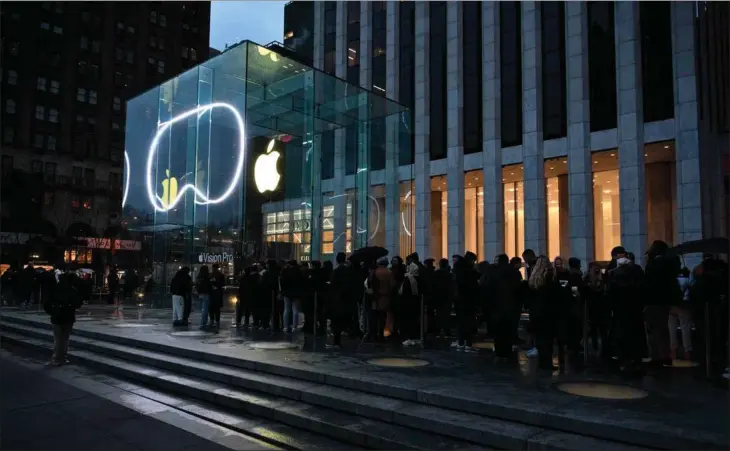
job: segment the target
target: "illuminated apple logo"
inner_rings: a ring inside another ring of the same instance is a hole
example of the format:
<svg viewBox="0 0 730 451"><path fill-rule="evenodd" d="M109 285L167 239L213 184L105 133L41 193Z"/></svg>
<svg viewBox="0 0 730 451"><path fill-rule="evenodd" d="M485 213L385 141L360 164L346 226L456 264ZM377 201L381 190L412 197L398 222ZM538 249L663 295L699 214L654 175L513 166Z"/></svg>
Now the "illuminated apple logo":
<svg viewBox="0 0 730 451"><path fill-rule="evenodd" d="M278 172L277 166L277 162L281 155L277 150L272 152L275 142L273 138L269 143L265 154L259 156L256 161L254 169L254 180L258 190L261 194L267 191L275 191L279 183L281 176Z"/></svg>
<svg viewBox="0 0 730 451"><path fill-rule="evenodd" d="M163 193L160 199L161 202L164 207L167 208L171 205L171 200L176 199L178 192L178 180L174 177L170 177L170 171L165 169L166 178L162 180L161 184L163 189Z"/></svg>

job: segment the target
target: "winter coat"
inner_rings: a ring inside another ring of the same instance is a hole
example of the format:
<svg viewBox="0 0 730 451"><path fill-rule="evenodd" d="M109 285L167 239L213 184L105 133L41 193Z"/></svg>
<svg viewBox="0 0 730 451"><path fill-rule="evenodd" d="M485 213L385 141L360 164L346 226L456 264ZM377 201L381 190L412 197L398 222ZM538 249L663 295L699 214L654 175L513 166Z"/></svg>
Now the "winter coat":
<svg viewBox="0 0 730 451"><path fill-rule="evenodd" d="M508 320L520 312L520 301L521 279L519 271L507 264L491 266L485 288L485 292L488 297L487 301L490 305L492 313L497 321L504 319Z"/></svg>
<svg viewBox="0 0 730 451"><path fill-rule="evenodd" d="M345 265L340 265L333 270L330 283L330 289L331 293L330 302L330 309L337 311L344 310L345 306L352 305L357 301L355 288L356 286L353 269Z"/></svg>
<svg viewBox="0 0 730 451"><path fill-rule="evenodd" d="M205 295L209 295L213 292L213 287L211 277L202 277L199 275L196 281L196 289L199 294Z"/></svg>
<svg viewBox="0 0 730 451"><path fill-rule="evenodd" d="M173 278L171 282L170 289L171 294L174 295L188 297L192 287L192 280L189 274L182 271L178 271Z"/></svg>
<svg viewBox="0 0 730 451"><path fill-rule="evenodd" d="M435 307L444 306L451 306L453 298L453 283L451 271L447 269L437 269L433 274L430 286L431 288L431 295L430 297Z"/></svg>
<svg viewBox="0 0 730 451"><path fill-rule="evenodd" d="M683 304L683 295L676 277L680 268L680 261L675 257L662 255L652 258L647 262L645 272L645 277L647 292L647 305L680 306Z"/></svg>
<svg viewBox="0 0 730 451"><path fill-rule="evenodd" d="M285 297L293 299L301 299L302 296L306 294L306 285L304 275L298 266L287 265L282 271L280 283L281 285L281 294Z"/></svg>
<svg viewBox="0 0 730 451"><path fill-rule="evenodd" d="M75 311L82 306L82 302L79 288L79 280L74 274L64 273L59 275L51 296L46 296L43 305L45 311L50 315L52 324L59 325L69 325L75 323Z"/></svg>
<svg viewBox="0 0 730 451"><path fill-rule="evenodd" d="M480 274L470 265L466 261L462 259L455 265L453 275L454 279L455 297L455 304L459 307L463 307L470 308L475 307L478 303L480 290L479 289L479 282Z"/></svg>
<svg viewBox="0 0 730 451"><path fill-rule="evenodd" d="M380 311L388 311L390 308L393 296L396 289L396 284L394 276L390 270L385 267L378 267L372 272L370 277L366 281L367 288L372 292L371 296L374 309Z"/></svg>

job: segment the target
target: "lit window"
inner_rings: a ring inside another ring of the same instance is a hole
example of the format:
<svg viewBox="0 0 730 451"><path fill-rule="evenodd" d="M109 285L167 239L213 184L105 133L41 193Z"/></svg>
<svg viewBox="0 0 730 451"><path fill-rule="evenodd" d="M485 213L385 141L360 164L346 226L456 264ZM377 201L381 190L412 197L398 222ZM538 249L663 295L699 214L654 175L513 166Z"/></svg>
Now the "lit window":
<svg viewBox="0 0 730 451"><path fill-rule="evenodd" d="M36 106L35 113L35 118L41 120L45 119L45 110L44 106Z"/></svg>
<svg viewBox="0 0 730 451"><path fill-rule="evenodd" d="M92 200L89 198L84 198L83 203L83 205L82 203L84 209L91 210L92 208Z"/></svg>
<svg viewBox="0 0 730 451"><path fill-rule="evenodd" d="M83 49L88 49L88 38L84 37L81 37L80 40L80 48Z"/></svg>
<svg viewBox="0 0 730 451"><path fill-rule="evenodd" d="M50 84L50 92L54 94L58 94L60 90L60 84L58 81L52 80Z"/></svg>
<svg viewBox="0 0 730 451"><path fill-rule="evenodd" d="M38 149L43 149L44 145L44 138L42 134L40 134L36 133L34 137L34 147Z"/></svg>
<svg viewBox="0 0 730 451"><path fill-rule="evenodd" d="M40 25L41 29L48 30L50 29L50 24L49 24L46 22L42 22Z"/></svg>
<svg viewBox="0 0 730 451"><path fill-rule="evenodd" d="M53 136L48 136L47 141L47 150L54 151L56 150L56 138Z"/></svg>
<svg viewBox="0 0 730 451"><path fill-rule="evenodd" d="M58 115L58 111L59 110L51 108L53 109L49 109L48 120L53 123L58 123L59 118Z"/></svg>
<svg viewBox="0 0 730 451"><path fill-rule="evenodd" d="M12 143L14 140L14 134L15 130L11 127L7 127L5 130L3 138L5 143Z"/></svg>
<svg viewBox="0 0 730 451"><path fill-rule="evenodd" d="M58 26L54 26L53 31L57 34L63 34L63 30L62 27Z"/></svg>
<svg viewBox="0 0 730 451"><path fill-rule="evenodd" d="M151 11L150 14L150 22L155 23L157 23L157 12L155 11Z"/></svg>
<svg viewBox="0 0 730 451"><path fill-rule="evenodd" d="M167 26L166 25L166 16L162 14L160 14L159 17L159 25L163 27Z"/></svg>
<svg viewBox="0 0 730 451"><path fill-rule="evenodd" d="M88 102L93 105L97 104L97 95L96 91L91 90L90 92L89 90L89 98Z"/></svg>
<svg viewBox="0 0 730 451"><path fill-rule="evenodd" d="M197 59L197 54L195 49L191 48L190 51L190 58L192 61L196 61Z"/></svg>
<svg viewBox="0 0 730 451"><path fill-rule="evenodd" d="M115 122L112 122L111 126L112 130L119 130L120 128L120 127L119 123Z"/></svg>
<svg viewBox="0 0 730 451"><path fill-rule="evenodd" d="M7 81L9 85L16 85L17 83L17 72L13 70L9 70L8 72L8 76Z"/></svg>
<svg viewBox="0 0 730 451"><path fill-rule="evenodd" d="M164 73L165 65L164 61L159 61L158 64L158 72L162 74Z"/></svg>
<svg viewBox="0 0 730 451"><path fill-rule="evenodd" d="M38 77L37 82L37 89L41 91L46 91L47 79L44 77Z"/></svg>
<svg viewBox="0 0 730 451"><path fill-rule="evenodd" d="M119 97L114 97L113 100L113 108L115 111L119 111L121 108L121 101Z"/></svg>
<svg viewBox="0 0 730 451"><path fill-rule="evenodd" d="M86 101L86 90L83 88L78 88L77 91L77 101L84 102Z"/></svg>
<svg viewBox="0 0 730 451"><path fill-rule="evenodd" d="M16 110L16 104L14 100L10 99L9 98L6 102L6 112L10 114L15 114Z"/></svg>

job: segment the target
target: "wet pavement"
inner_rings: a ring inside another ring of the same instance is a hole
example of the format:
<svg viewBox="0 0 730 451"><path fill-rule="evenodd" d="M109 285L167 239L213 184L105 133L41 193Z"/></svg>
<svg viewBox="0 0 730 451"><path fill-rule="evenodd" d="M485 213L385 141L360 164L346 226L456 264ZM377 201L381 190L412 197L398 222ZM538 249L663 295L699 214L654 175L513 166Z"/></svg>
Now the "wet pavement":
<svg viewBox="0 0 730 451"><path fill-rule="evenodd" d="M668 428L696 428L710 433L727 435L728 413L728 385L714 385L702 379L700 368L666 368L643 378L628 380L617 376L614 368L590 366L584 369L568 365L559 371L545 373L537 370L535 359L528 359L522 350L516 362L496 362L488 343L479 345L482 349L474 353L459 352L449 347L450 339L428 339L424 349L418 347L404 348L398 344L363 344L358 340L344 338L342 350L327 349L323 338L313 341L310 334L299 332L289 336L231 327L232 315L224 313L221 321L223 325L219 331L200 331L196 326L173 328L171 310L153 310L135 307L116 308L104 306L87 306L79 311L76 327L88 331L133 338L235 358L283 365L371 382L381 385L386 396L389 387L419 390L419 396L451 397L465 403L487 398L492 401L524 406L536 415L553 417L553 421L569 421L574 417L595 417L598 422L632 425L663 424ZM609 399L615 395L609 392L604 400L579 395L606 389L591 390L579 389L569 394L558 391L555 385L563 382L606 383L630 387L648 393L630 400ZM3 309L1 313L48 321L44 315L32 310ZM374 359L406 359L404 363L386 367L370 363ZM199 324L199 313L193 313L190 324ZM410 359L418 359L427 363L415 363Z"/></svg>
<svg viewBox="0 0 730 451"><path fill-rule="evenodd" d="M88 379L71 366L51 369L45 368L35 359L10 353L4 350L0 354L0 427L0 449L17 450L93 450L192 451L199 450L222 451L230 449L249 450L278 449L272 446L202 421L145 397ZM63 382L64 376L76 386Z"/></svg>

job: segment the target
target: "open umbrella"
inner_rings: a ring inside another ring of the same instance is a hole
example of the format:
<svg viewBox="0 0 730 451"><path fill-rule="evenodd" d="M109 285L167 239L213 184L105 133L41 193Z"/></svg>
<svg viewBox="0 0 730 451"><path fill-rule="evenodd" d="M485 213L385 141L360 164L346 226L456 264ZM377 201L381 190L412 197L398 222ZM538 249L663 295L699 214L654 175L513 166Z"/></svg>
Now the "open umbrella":
<svg viewBox="0 0 730 451"><path fill-rule="evenodd" d="M720 237L714 237L705 239L690 241L686 242L674 247L672 250L677 254L698 253L725 254L729 252L730 248L730 242L728 238Z"/></svg>
<svg viewBox="0 0 730 451"><path fill-rule="evenodd" d="M372 262L384 256L388 255L388 251L384 248L379 246L370 246L355 250L348 259L353 263L368 262Z"/></svg>

